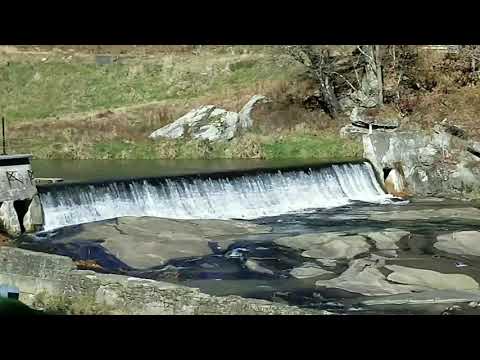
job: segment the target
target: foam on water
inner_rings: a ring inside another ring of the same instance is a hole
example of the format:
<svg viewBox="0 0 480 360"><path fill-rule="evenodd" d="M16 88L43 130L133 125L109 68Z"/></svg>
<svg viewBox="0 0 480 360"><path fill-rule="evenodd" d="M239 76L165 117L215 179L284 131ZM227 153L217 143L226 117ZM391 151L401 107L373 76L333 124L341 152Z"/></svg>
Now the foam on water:
<svg viewBox="0 0 480 360"><path fill-rule="evenodd" d="M309 171L291 171L219 178L186 178L154 180L135 180L96 184L73 184L56 188L50 187L41 191L40 195L45 215L45 231L65 226L125 216L150 216L181 219L226 219L235 218L250 219L320 208L327 208L343 206L353 201L361 201L375 203L389 202L390 195L385 194L375 177L374 171L369 163L333 165Z"/></svg>

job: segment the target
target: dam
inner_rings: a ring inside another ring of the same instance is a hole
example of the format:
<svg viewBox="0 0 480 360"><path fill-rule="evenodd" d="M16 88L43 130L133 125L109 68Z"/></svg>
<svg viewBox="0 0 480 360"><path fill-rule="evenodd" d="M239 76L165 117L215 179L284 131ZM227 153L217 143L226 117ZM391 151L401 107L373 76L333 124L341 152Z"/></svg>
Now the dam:
<svg viewBox="0 0 480 360"><path fill-rule="evenodd" d="M126 216L148 216L178 219L250 219L322 208L330 208L343 206L355 201L371 203L389 203L392 195L385 194L370 163L361 161L348 163L326 164L315 167L309 167L274 169L260 169L188 175L89 182L65 183L38 186L39 195L44 214L44 230L50 230L62 227Z"/></svg>

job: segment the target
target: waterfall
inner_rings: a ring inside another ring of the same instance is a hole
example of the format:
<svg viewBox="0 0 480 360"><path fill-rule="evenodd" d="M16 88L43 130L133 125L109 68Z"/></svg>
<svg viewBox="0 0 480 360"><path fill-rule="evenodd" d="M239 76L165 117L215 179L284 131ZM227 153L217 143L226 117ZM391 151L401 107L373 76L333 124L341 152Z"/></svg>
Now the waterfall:
<svg viewBox="0 0 480 360"><path fill-rule="evenodd" d="M229 219L234 218L251 219L319 208L328 208L342 206L356 200L374 203L388 202L389 197L377 182L374 171L369 163L336 164L316 169L278 171L219 176L191 176L136 180L113 181L106 183L53 185L39 189L45 216L45 230L71 225L125 216L149 216L182 219Z"/></svg>

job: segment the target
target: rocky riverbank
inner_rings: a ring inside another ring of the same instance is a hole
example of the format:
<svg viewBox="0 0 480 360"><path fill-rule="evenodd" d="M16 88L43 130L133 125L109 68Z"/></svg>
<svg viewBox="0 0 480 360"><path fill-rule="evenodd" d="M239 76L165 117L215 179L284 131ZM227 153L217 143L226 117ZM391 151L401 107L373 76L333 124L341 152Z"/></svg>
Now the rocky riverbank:
<svg viewBox="0 0 480 360"><path fill-rule="evenodd" d="M209 220L175 220L155 218L122 218L60 229L42 234L26 236L17 244L23 248L66 255L73 259L38 253L26 253L21 250L2 250L12 259L20 254L30 263L29 256L49 259L40 266L3 263L3 281L19 281L25 292L33 295L45 290L56 296L85 297L119 308L128 313L155 313L148 304L161 302L154 293L165 294L190 310L163 307L157 313L198 313L197 304L206 299L213 312L227 313L285 313L276 305L299 306L292 313L323 311L330 313L424 313L477 312L474 304L480 301L480 248L477 243L480 223L479 209L463 203L426 200L406 205L352 207L261 219L253 222ZM227 297L234 304L256 304L257 299L268 301L262 310L252 310L249 305L227 306ZM142 305L141 309L125 310L125 306L131 307L130 298ZM227 308L221 311L215 307L220 303ZM67 288L75 289L71 295Z"/></svg>

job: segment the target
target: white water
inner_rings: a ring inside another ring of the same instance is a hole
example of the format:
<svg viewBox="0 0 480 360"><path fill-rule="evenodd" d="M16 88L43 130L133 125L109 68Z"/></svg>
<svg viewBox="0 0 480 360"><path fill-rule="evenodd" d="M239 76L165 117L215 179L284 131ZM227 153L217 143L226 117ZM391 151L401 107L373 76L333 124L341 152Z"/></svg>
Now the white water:
<svg viewBox="0 0 480 360"><path fill-rule="evenodd" d="M378 184L370 163L336 165L307 172L295 171L217 179L167 180L163 183L154 184L146 180L90 185L73 185L58 189L52 188L40 195L45 214L45 231L60 227L125 216L151 216L181 219L204 218L228 219L233 218L251 219L266 216L271 216L317 208L328 208L346 205L354 200L376 203L388 202L389 197Z"/></svg>

